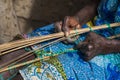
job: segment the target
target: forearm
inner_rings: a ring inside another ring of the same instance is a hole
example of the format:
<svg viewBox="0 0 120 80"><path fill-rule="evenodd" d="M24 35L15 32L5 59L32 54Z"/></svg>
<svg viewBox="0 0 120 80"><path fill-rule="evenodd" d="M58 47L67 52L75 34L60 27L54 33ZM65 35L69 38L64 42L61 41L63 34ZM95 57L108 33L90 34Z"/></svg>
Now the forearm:
<svg viewBox="0 0 120 80"><path fill-rule="evenodd" d="M78 12L75 16L79 22L80 25L82 25L86 23L90 20L94 18L97 14L97 9L98 5L96 4L92 4L94 5L88 5L86 6Z"/></svg>
<svg viewBox="0 0 120 80"><path fill-rule="evenodd" d="M111 48L112 52L120 52L120 40L111 40L111 44L112 42Z"/></svg>

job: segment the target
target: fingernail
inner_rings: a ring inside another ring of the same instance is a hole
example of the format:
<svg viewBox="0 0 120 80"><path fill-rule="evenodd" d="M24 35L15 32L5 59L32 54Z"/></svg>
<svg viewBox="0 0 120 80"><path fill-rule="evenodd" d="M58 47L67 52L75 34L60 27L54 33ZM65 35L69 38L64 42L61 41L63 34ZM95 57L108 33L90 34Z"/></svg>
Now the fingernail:
<svg viewBox="0 0 120 80"><path fill-rule="evenodd" d="M65 33L66 38L69 34L68 32L65 32Z"/></svg>
<svg viewBox="0 0 120 80"><path fill-rule="evenodd" d="M79 24L75 27L78 29L80 29L81 28Z"/></svg>

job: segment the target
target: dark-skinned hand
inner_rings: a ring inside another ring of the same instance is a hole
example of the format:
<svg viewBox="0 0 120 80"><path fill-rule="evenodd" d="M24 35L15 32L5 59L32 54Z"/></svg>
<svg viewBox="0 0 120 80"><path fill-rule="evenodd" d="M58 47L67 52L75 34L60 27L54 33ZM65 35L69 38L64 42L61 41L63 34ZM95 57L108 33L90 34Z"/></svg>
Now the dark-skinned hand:
<svg viewBox="0 0 120 80"><path fill-rule="evenodd" d="M56 33L57 32L59 32L63 31L66 37L68 37L70 33L70 30L78 29L81 28L81 27L78 20L77 21L77 17L73 17L67 16L64 18L64 21L57 22L54 24L55 28ZM73 37L72 39L67 39L67 43L68 42L70 43L74 41Z"/></svg>
<svg viewBox="0 0 120 80"><path fill-rule="evenodd" d="M93 32L90 32L87 36L85 40L84 41L79 43L76 47L76 49L80 50L82 52L82 56L85 61L89 61L90 60L94 57L98 55L103 53L107 53L109 49L107 48L108 44L107 44L109 40L108 40L105 38Z"/></svg>

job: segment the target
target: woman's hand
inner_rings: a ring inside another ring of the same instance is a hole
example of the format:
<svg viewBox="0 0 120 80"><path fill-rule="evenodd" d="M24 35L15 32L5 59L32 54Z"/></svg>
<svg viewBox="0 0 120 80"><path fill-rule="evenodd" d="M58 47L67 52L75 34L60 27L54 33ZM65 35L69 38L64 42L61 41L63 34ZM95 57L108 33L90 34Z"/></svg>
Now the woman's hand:
<svg viewBox="0 0 120 80"><path fill-rule="evenodd" d="M55 28L56 33L57 32L59 32L63 31L66 37L68 37L70 33L70 29L71 30L82 28L81 27L79 23L79 19L76 17L67 16L65 17L63 23L62 21L58 22L57 22L54 24ZM75 40L70 39L72 40L68 39L67 38L67 42L71 42L70 43L74 41Z"/></svg>
<svg viewBox="0 0 120 80"><path fill-rule="evenodd" d="M64 32L66 37L68 37L69 33L70 35L70 30L75 29L81 28L82 24L83 25L94 18L96 14L97 10L97 5L95 2L94 4L88 5L87 5L81 9L80 8L80 12L79 10L74 16L66 16L63 21L62 21L55 23L55 28L57 32L63 31ZM71 42L75 41L73 40L67 39L68 43L70 41ZM98 1L97 2L98 4Z"/></svg>
<svg viewBox="0 0 120 80"><path fill-rule="evenodd" d="M70 34L70 30L78 28L80 28L79 19L76 17L66 16L63 21L57 22L55 24L55 29L58 33L59 32L63 31L65 34L65 36L68 36Z"/></svg>
<svg viewBox="0 0 120 80"><path fill-rule="evenodd" d="M101 36L96 34L97 33L91 32L87 35L87 36L85 40L84 41L79 43L76 47L76 49L80 50L82 53L83 58L86 62L87 61L91 59L97 55L107 53L111 50L108 50L111 48L107 46L110 46L110 41L105 38Z"/></svg>

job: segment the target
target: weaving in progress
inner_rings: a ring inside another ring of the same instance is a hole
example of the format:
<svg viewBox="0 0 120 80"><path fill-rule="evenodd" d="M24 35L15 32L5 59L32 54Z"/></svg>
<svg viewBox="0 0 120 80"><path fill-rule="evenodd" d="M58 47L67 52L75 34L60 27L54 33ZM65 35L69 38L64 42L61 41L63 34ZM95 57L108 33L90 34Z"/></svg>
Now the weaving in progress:
<svg viewBox="0 0 120 80"><path fill-rule="evenodd" d="M120 80L120 53L115 53L107 54L103 55L102 52L100 55L96 55L88 60L90 61L85 61L82 57L82 52L77 49L73 47L86 40L86 36L90 37L95 36L105 37L107 39L111 39L115 38L116 40L120 39L120 29L120 23L117 22L120 22L120 4L118 0L101 0L100 4L98 8L98 14L94 19L93 21L90 21L82 26L81 32L80 31L79 29L73 30L74 33L73 36L77 35L79 37L75 39L74 44L69 44L64 42L65 38L63 34L63 36L59 35L60 37L53 35L54 39L46 35L50 35L56 33L54 24L51 24L35 30L31 33L27 34L25 38L32 39L32 38L36 38L36 42L35 40L31 42L29 46L23 45L25 48L26 52L27 50L29 55L33 54L37 57L33 60L16 65L16 63L6 68L0 69L0 72L8 71L15 68L23 66L25 66L19 69L19 72L24 80ZM37 37L40 36L46 40L39 42L37 42ZM4 78L1 72L0 76L0 80L4 80ZM11 76L8 80L14 80L12 79L16 74ZM9 49L9 47L5 49L3 50ZM28 43L24 42L25 44L29 43L29 40ZM32 44L32 42L35 43L37 44ZM29 54L29 52L34 52L32 53ZM4 53L6 52L2 53L5 54L8 52ZM99 38L100 37L96 38L99 39Z"/></svg>

